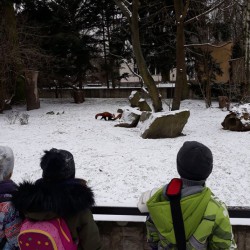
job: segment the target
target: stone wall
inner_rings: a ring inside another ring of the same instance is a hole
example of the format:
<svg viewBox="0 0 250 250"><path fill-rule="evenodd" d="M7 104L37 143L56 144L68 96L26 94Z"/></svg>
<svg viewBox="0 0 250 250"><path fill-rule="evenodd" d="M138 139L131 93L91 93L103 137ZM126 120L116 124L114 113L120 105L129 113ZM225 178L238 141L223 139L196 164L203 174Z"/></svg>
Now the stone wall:
<svg viewBox="0 0 250 250"><path fill-rule="evenodd" d="M102 240L103 244L103 250L152 250L148 246L146 240L146 229L144 223L134 223L130 222L128 223L106 222L97 222ZM234 236L238 246L238 250L250 250L250 227L246 226L233 226Z"/></svg>

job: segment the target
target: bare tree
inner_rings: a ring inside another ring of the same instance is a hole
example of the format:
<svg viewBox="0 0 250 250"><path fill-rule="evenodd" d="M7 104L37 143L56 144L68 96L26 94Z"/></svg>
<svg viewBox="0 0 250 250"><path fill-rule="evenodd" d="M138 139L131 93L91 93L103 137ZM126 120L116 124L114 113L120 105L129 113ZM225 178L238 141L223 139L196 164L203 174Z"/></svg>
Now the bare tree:
<svg viewBox="0 0 250 250"><path fill-rule="evenodd" d="M187 96L187 79L186 72L185 55L185 51L184 47L185 43L184 26L184 22L187 15L188 10L190 2L190 0L185 1L181 0L176 0L175 2L174 0L174 5L176 20L177 29L176 34L176 71L177 69L175 88L174 96L172 106L172 110L178 110L180 107L181 97L186 98Z"/></svg>
<svg viewBox="0 0 250 250"><path fill-rule="evenodd" d="M121 10L122 12L126 17L129 23L131 31L131 37L133 48L134 53L136 61L139 71L144 83L148 89L149 94L152 101L153 107L155 112L163 111L162 110L162 103L160 95L153 78L152 77L148 69L142 52L140 40L139 29L139 17L138 13L139 7L139 0L132 0L131 2L124 0L114 0L117 5Z"/></svg>
<svg viewBox="0 0 250 250"><path fill-rule="evenodd" d="M184 99L188 97L188 89L186 71L186 64L185 60L186 56L185 51L185 26L191 23L203 18L216 9L217 9L223 4L225 5L226 0L220 0L210 1L205 10L201 10L201 13L191 17L192 18L187 19L188 11L191 1L189 0L185 1L181 0L174 1L174 5L176 28L176 64L177 72L176 79L174 96L172 106L172 110L178 110L180 107L181 99ZM132 41L133 48L136 60L139 70L139 72L143 79L146 86L148 87L151 98L154 97L153 103L158 103L158 93L155 83L152 78L152 77L147 69L146 63L143 56L140 43L139 30L138 14L139 4L139 0L125 1L127 0L114 0L117 5L118 5L129 22L131 31Z"/></svg>

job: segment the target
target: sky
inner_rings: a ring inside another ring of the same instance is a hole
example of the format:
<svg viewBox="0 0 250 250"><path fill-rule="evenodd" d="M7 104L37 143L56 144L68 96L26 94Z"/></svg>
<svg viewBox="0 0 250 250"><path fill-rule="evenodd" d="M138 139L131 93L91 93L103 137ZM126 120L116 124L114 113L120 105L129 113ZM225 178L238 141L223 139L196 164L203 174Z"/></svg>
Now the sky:
<svg viewBox="0 0 250 250"><path fill-rule="evenodd" d="M95 193L96 205L111 206L130 206L135 207L142 192L167 184L173 177L179 177L176 168L176 154L185 141L191 141L195 140L204 144L211 149L214 159L213 171L207 180L206 185L211 188L212 192L229 206L250 206L249 176L250 172L250 131L244 132L235 132L222 129L221 123L229 111L218 109L218 102L214 101L211 108L206 108L203 100L185 100L181 102L181 109L190 109L190 116L183 130L184 135L176 138L156 139L144 139L140 136L142 132L140 127L132 128L114 127L120 120L110 121L95 119L96 114L105 111L116 114L118 108L123 108L130 105L128 99L124 98L110 99L87 98L83 104L75 104L72 99L40 99L40 109L26 111L26 105L14 106L12 110L0 114L0 145L12 147L15 157L15 166L12 179L17 183L27 180L34 181L42 176L42 172L40 168L40 160L44 150L55 148L68 150L73 154L76 166L76 177L85 179ZM29 120L27 125L21 125L17 117L14 124L12 118L17 112L21 115L28 114ZM168 111L167 100L163 100L164 111ZM52 110L55 114L46 114Z"/></svg>

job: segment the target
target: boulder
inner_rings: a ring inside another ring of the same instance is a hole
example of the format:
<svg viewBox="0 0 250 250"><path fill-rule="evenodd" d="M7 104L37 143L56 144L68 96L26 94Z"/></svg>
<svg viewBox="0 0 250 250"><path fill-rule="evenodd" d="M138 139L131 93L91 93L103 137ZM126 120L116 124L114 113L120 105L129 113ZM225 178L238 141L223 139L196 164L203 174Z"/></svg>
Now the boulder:
<svg viewBox="0 0 250 250"><path fill-rule="evenodd" d="M136 127L140 119L141 113L137 108L126 107L121 110L118 111L122 111L121 123L116 124L115 127L125 127L129 128L132 127Z"/></svg>
<svg viewBox="0 0 250 250"><path fill-rule="evenodd" d="M152 110L148 104L145 99L141 98L138 102L138 106L141 112L142 111L152 111Z"/></svg>
<svg viewBox="0 0 250 250"><path fill-rule="evenodd" d="M141 114L140 121L138 122L143 123L147 120L148 120L152 113L153 112L147 111L143 111Z"/></svg>
<svg viewBox="0 0 250 250"><path fill-rule="evenodd" d="M141 98L141 96L139 92L137 91L132 91L129 97L129 100L131 107L138 107L138 103Z"/></svg>
<svg viewBox="0 0 250 250"><path fill-rule="evenodd" d="M250 131L250 103L246 104L235 106L231 109L230 113L224 118L224 120L221 124L225 130L236 131Z"/></svg>
<svg viewBox="0 0 250 250"><path fill-rule="evenodd" d="M187 122L190 115L190 111L188 110L177 110L179 111L160 112L151 114L148 120L146 120L141 128L141 137L145 139L148 138L154 139L161 138L173 138L182 135L182 131L184 127Z"/></svg>

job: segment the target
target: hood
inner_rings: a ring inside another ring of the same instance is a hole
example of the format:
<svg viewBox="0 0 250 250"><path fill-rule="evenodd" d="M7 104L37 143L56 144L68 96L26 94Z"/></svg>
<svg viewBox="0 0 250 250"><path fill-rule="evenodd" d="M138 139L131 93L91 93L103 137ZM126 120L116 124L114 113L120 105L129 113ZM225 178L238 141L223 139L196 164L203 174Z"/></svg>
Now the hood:
<svg viewBox="0 0 250 250"><path fill-rule="evenodd" d="M10 201L13 193L17 190L17 185L11 180L7 180L5 181L1 181L0 184L0 202Z"/></svg>
<svg viewBox="0 0 250 250"><path fill-rule="evenodd" d="M184 225L185 229L186 239L189 239L192 234L193 234L200 223L206 209L208 203L211 197L211 192L209 188L204 188L201 192L182 198L181 203L181 207L183 215ZM151 197L147 203L148 209L151 217L155 225L159 231L161 235L167 239L171 244L176 244L174 232L171 212L170 203L163 195L163 189L160 189Z"/></svg>
<svg viewBox="0 0 250 250"><path fill-rule="evenodd" d="M48 214L61 217L67 217L73 215L78 212L85 209L90 208L94 205L94 195L91 189L87 186L85 181L80 179L74 179L58 182L50 182L40 179L34 183L30 182L24 182L19 184L18 191L13 194L13 198L12 200L16 208L28 217L30 213L35 220L37 215L38 219L43 219L41 215L47 216Z"/></svg>
<svg viewBox="0 0 250 250"><path fill-rule="evenodd" d="M0 184L0 195L3 194L10 194L14 193L17 189L17 185L11 180L7 180L5 181L1 181Z"/></svg>

